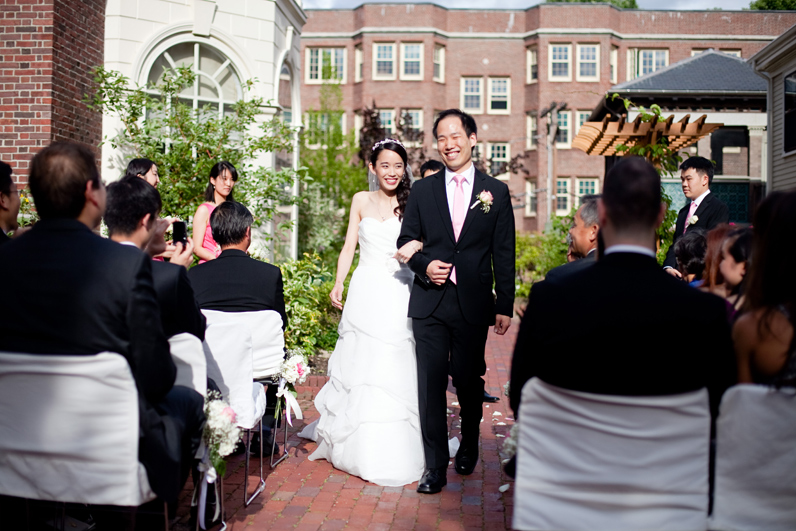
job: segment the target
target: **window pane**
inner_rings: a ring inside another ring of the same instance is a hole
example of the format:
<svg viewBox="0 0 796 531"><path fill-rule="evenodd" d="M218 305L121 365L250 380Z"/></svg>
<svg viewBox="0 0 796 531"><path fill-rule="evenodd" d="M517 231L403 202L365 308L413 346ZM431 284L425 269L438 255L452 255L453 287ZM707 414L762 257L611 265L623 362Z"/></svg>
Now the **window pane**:
<svg viewBox="0 0 796 531"><path fill-rule="evenodd" d="M493 110L508 110L508 79L490 79L491 87L491 97L490 108Z"/></svg>
<svg viewBox="0 0 796 531"><path fill-rule="evenodd" d="M796 71L787 76L784 81L785 86L784 125L784 151L788 152L796 149Z"/></svg>
<svg viewBox="0 0 796 531"><path fill-rule="evenodd" d="M556 209L560 211L569 211L569 195L568 188L569 181L564 179L559 179L556 183Z"/></svg>
<svg viewBox="0 0 796 531"><path fill-rule="evenodd" d="M465 109L481 109L481 79L465 79L464 86L464 105Z"/></svg>
<svg viewBox="0 0 796 531"><path fill-rule="evenodd" d="M319 79L319 49L309 49L310 57L309 78L313 80Z"/></svg>
<svg viewBox="0 0 796 531"><path fill-rule="evenodd" d="M377 75L381 75L388 76L393 74L393 45L377 45L377 65L376 67Z"/></svg>
<svg viewBox="0 0 796 531"><path fill-rule="evenodd" d="M569 115L566 113L558 113L558 128L556 138L556 143L568 143L569 139Z"/></svg>

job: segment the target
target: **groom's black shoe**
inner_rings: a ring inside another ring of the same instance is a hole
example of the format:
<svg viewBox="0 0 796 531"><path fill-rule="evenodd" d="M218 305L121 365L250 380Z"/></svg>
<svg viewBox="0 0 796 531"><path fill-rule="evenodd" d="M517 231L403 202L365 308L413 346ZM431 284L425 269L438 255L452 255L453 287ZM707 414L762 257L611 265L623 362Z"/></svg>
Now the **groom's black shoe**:
<svg viewBox="0 0 796 531"><path fill-rule="evenodd" d="M491 395L485 391L484 392L484 396L483 401L486 403L495 403L499 401L500 399L499 397Z"/></svg>
<svg viewBox="0 0 796 531"><path fill-rule="evenodd" d="M441 492L442 488L447 484L446 472L448 468L442 467L438 468L427 469L418 483L417 492L428 494L433 494Z"/></svg>
<svg viewBox="0 0 796 531"><path fill-rule="evenodd" d="M467 443L463 441L455 457L455 469L458 474L463 475L469 475L473 472L478 460L479 449L477 439L476 441Z"/></svg>

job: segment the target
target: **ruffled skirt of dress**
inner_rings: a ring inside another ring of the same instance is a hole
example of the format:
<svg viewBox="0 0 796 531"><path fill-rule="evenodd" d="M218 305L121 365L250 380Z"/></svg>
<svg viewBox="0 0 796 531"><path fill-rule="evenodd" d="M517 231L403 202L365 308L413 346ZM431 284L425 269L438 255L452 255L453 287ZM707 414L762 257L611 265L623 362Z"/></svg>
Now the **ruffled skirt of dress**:
<svg viewBox="0 0 796 531"><path fill-rule="evenodd" d="M318 442L317 449L310 455L309 460L325 459L338 469L382 486L402 486L419 480L424 471L424 457L418 410L415 344L407 312L411 275L404 269L393 275L381 267L359 266L353 275L339 328L339 339L329 361L328 374L330 378L314 400L321 417L298 434Z"/></svg>

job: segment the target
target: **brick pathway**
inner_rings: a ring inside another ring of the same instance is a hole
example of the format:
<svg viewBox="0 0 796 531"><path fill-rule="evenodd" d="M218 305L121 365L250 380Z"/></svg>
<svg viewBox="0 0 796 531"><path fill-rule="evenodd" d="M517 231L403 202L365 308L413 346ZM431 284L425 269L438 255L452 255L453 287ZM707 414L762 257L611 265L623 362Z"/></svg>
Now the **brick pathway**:
<svg viewBox="0 0 796 531"><path fill-rule="evenodd" d="M486 384L489 393L503 398L496 404L485 404L484 417L481 427L481 455L474 473L469 476L458 476L452 466L448 469L448 483L441 493L434 495L421 495L416 492L416 483L402 487L381 487L336 470L325 460L311 462L306 458L316 447L313 442L298 438L296 434L303 426L302 421L294 422L294 427L289 429L288 458L271 471L266 461L266 489L248 508L243 508L244 457L238 456L230 459L224 481L226 518L228 529L240 531L244 529L268 530L294 529L304 531L354 529L383 530L494 530L510 528L513 502L513 489L501 494L499 487L512 481L502 473L499 451L513 423L513 417L503 393L503 384L508 381L511 357L518 327L516 319L508 334L501 337L490 331L486 352L487 367ZM327 378L313 375L304 387L299 388L299 399L308 424L318 416L312 401ZM459 436L458 408L453 388L449 386L448 399L452 436ZM175 527L185 529L192 486L190 480L182 496L178 514L181 524ZM257 484L257 477L251 474L248 485L252 490ZM252 458L250 465L254 475L259 459Z"/></svg>

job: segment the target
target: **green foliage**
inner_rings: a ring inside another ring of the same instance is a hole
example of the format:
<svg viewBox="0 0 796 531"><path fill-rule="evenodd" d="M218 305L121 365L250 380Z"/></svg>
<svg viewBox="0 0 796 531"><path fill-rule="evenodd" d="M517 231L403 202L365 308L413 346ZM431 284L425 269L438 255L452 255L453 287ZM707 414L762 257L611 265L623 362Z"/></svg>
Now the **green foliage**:
<svg viewBox="0 0 796 531"><path fill-rule="evenodd" d="M223 159L231 162L238 169L239 179L235 189L236 199L247 204L258 224L272 219L279 205L293 202L290 191L297 174L290 168L276 170L255 164L258 157L269 152L292 151L292 130L278 118L262 122L264 103L260 97L250 97L225 106L221 115L217 105L208 104L196 109L180 96L193 87L197 75L188 66L165 71L159 84L146 87L131 87L130 81L119 72L98 67L94 72L96 92L85 100L90 108L118 117L122 126L117 136L106 141L130 158L143 157L151 159L158 165L161 181L160 188L164 214L190 221L196 209L201 204L212 166ZM244 91L251 91L254 83L250 80L244 84Z"/></svg>
<svg viewBox="0 0 796 531"><path fill-rule="evenodd" d="M638 9L638 5L636 0L545 0L546 3L609 3L619 8L634 9Z"/></svg>
<svg viewBox="0 0 796 531"><path fill-rule="evenodd" d="M754 0L749 4L749 9L756 10L796 10L796 0Z"/></svg>
<svg viewBox="0 0 796 531"><path fill-rule="evenodd" d="M19 189L20 202L20 206L17 218L18 227L26 227L35 224L39 218L35 208L34 201L29 189L25 188L26 189Z"/></svg>
<svg viewBox="0 0 796 531"><path fill-rule="evenodd" d="M666 202L667 206L667 210L663 222L658 228L656 232L659 242L659 246L657 254L658 263L662 266L669 248L672 243L674 235L674 228L677 218L677 212L671 208L673 200L662 188L661 192L662 196L662 201Z"/></svg>
<svg viewBox="0 0 796 531"><path fill-rule="evenodd" d="M313 355L318 349L332 350L337 340L337 327L341 313L333 307L329 296L334 284L334 277L330 270L325 266L317 254L304 254L303 259L285 262L280 266L283 275L284 289L288 326L285 332L285 341L288 349L301 349Z"/></svg>
<svg viewBox="0 0 796 531"><path fill-rule="evenodd" d="M566 238L572 223L576 208L569 215L561 217L555 216L551 218L551 229L543 233L532 233L516 232L516 251L515 268L517 277L516 290L516 297L527 298L529 294L533 283L542 279L551 269L565 263L568 248Z"/></svg>

